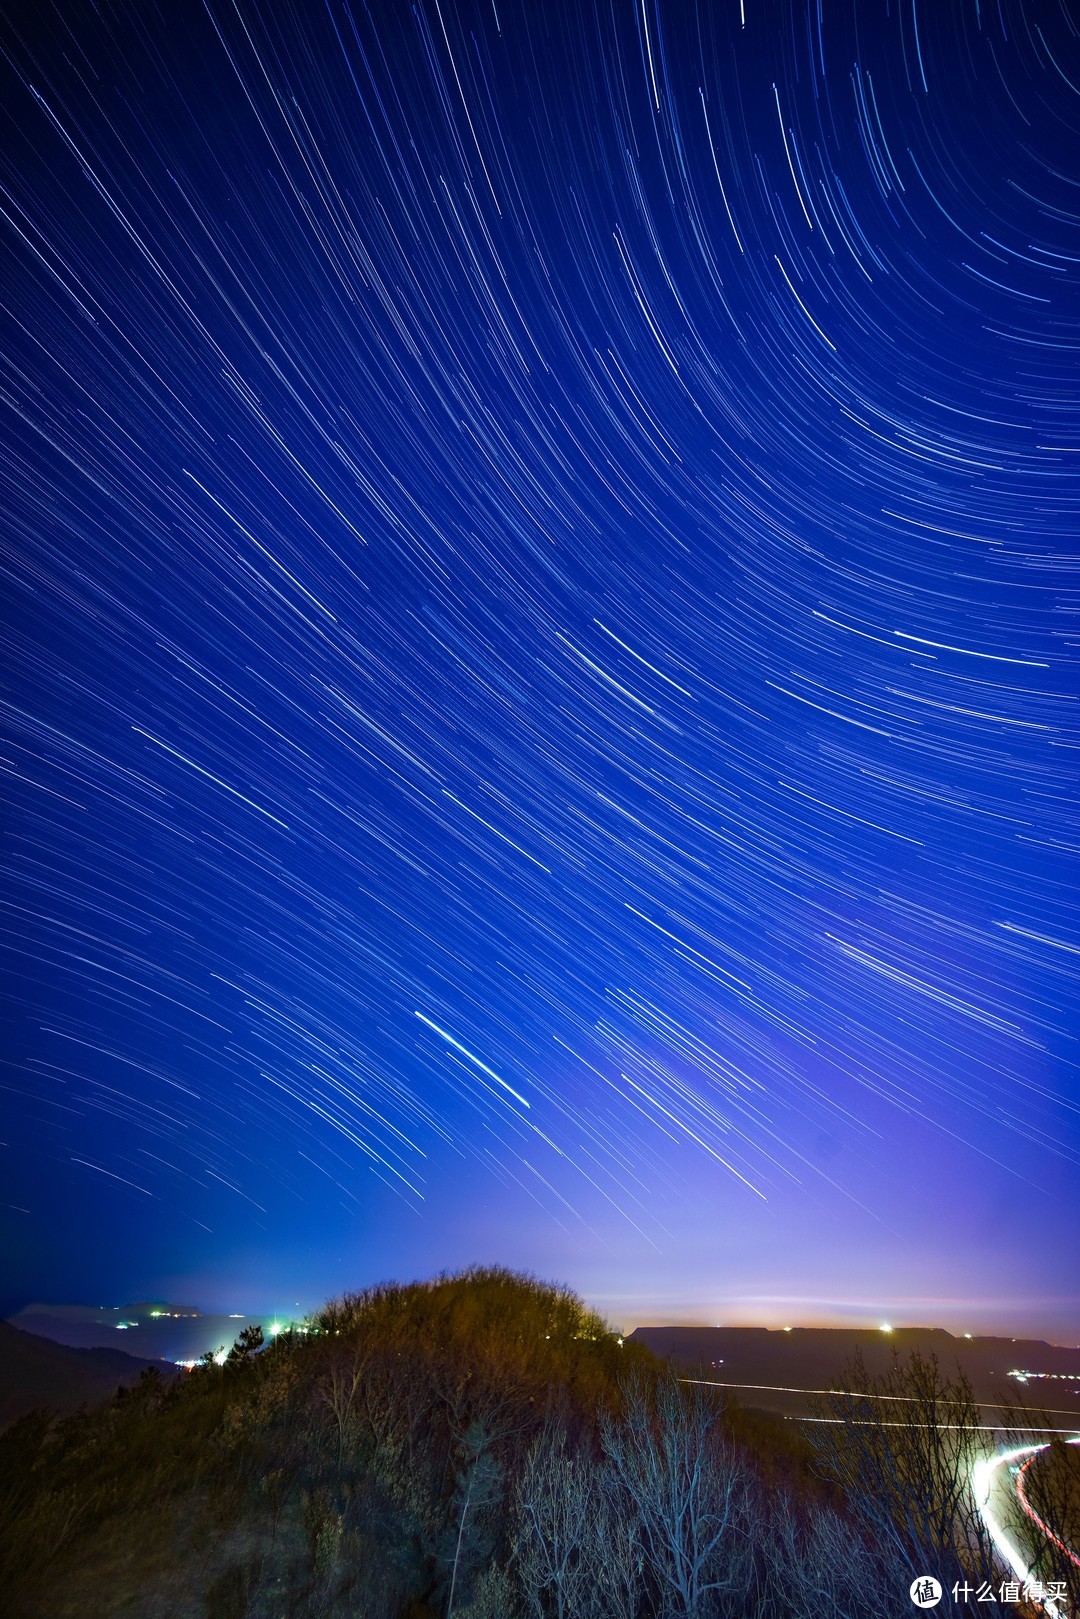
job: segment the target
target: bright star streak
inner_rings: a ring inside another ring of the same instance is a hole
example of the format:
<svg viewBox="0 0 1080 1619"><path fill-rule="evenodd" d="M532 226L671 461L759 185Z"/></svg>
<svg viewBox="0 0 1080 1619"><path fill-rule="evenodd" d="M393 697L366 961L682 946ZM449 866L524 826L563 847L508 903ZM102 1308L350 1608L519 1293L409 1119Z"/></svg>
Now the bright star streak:
<svg viewBox="0 0 1080 1619"><path fill-rule="evenodd" d="M526 1108L530 1106L529 1102L524 1098L477 1056L450 1034L417 1010L416 1017L437 1033L453 1047L464 1055Z"/></svg>

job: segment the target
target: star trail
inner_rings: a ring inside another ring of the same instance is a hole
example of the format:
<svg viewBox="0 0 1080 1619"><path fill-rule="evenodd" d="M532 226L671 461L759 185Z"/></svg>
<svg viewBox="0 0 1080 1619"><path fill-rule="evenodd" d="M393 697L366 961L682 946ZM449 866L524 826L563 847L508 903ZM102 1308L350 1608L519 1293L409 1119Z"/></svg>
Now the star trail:
<svg viewBox="0 0 1080 1619"><path fill-rule="evenodd" d="M680 1309L707 1319L899 1319L1078 1331L1075 1255L1080 1174L1077 620L1080 544L1080 25L1063 0L595 0L71 4L10 11L2 33L3 431L3 1220L11 1296L130 1296L179 1286L205 1303L291 1300L477 1260L521 1264L568 1281L621 1320Z"/></svg>

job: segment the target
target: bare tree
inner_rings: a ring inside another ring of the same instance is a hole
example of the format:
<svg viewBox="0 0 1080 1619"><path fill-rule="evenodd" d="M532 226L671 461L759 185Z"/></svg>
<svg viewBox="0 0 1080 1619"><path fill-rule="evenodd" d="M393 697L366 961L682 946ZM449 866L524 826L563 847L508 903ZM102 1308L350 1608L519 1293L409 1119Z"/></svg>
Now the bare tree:
<svg viewBox="0 0 1080 1619"><path fill-rule="evenodd" d="M640 1601L642 1555L637 1525L626 1511L606 1467L593 1460L584 1450L571 1451L564 1429L551 1418L527 1456L516 1493L516 1519L511 1555L528 1613L536 1619L586 1619L602 1615L607 1619L634 1619Z"/></svg>
<svg viewBox="0 0 1080 1619"><path fill-rule="evenodd" d="M319 1385L321 1399L331 1416L337 1441L337 1467L342 1468L355 1418L357 1403L366 1370L364 1354L356 1349L334 1347L329 1354Z"/></svg>
<svg viewBox="0 0 1080 1619"><path fill-rule="evenodd" d="M352 1415L367 1458L368 1476L398 1515L398 1537L414 1540L421 1558L433 1557L444 1520L440 1498L445 1458L439 1453L432 1427L432 1389L427 1367L421 1359L392 1353L367 1356Z"/></svg>
<svg viewBox="0 0 1080 1619"><path fill-rule="evenodd" d="M859 1355L844 1375L844 1389L814 1403L808 1434L824 1473L840 1486L855 1517L887 1555L894 1554L913 1575L932 1570L944 1584L971 1571L981 1574L992 1564L989 1540L972 1492L971 1471L982 1450L979 1409L970 1383L962 1370L950 1381L943 1376L935 1356L914 1351L905 1362L896 1357L888 1374L871 1379Z"/></svg>
<svg viewBox="0 0 1080 1619"><path fill-rule="evenodd" d="M590 1462L567 1451L565 1433L550 1422L529 1452L516 1492L517 1524L511 1550L528 1610L537 1619L579 1619L587 1610L591 1589L588 1582L589 1568L585 1549L596 1504L596 1484Z"/></svg>
<svg viewBox="0 0 1080 1619"><path fill-rule="evenodd" d="M722 1430L720 1401L702 1386L682 1386L672 1374L652 1386L639 1377L627 1385L623 1419L603 1418L602 1440L614 1477L638 1516L644 1548L659 1589L661 1609L692 1619L698 1619L708 1607L716 1607L720 1594L739 1589L740 1579L737 1516L746 1481L742 1467Z"/></svg>
<svg viewBox="0 0 1080 1619"><path fill-rule="evenodd" d="M835 1511L819 1502L802 1515L784 1495L766 1497L760 1489L751 1492L746 1501L752 1572L742 1613L746 1619L863 1619L869 1614L889 1613L908 1583L904 1571L883 1561L861 1535Z"/></svg>
<svg viewBox="0 0 1080 1619"><path fill-rule="evenodd" d="M462 1463L458 1472L452 1506L448 1555L450 1581L446 1612L447 1619L451 1619L459 1580L475 1570L476 1565L489 1549L490 1532L484 1520L487 1511L499 1498L502 1469L492 1453L493 1429L479 1420L473 1420L460 1438Z"/></svg>
<svg viewBox="0 0 1080 1619"><path fill-rule="evenodd" d="M644 1584L644 1552L640 1527L633 1513L626 1510L626 1502L610 1467L606 1466L600 1474L596 1516L593 1522L593 1533L589 1548L597 1590L600 1594L600 1610L606 1619L635 1619L641 1607Z"/></svg>

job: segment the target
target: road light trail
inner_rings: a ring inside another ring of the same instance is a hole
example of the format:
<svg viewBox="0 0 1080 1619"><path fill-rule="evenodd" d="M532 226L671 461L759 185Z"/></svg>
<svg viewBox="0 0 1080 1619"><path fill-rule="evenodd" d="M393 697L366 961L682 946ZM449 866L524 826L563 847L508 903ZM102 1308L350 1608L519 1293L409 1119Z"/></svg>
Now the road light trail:
<svg viewBox="0 0 1080 1619"><path fill-rule="evenodd" d="M845 1398L906 1403L920 1403L920 1397L880 1393L873 1391L840 1389L833 1387L809 1389L785 1385L769 1385L707 1379L680 1378L682 1383L721 1388L800 1394L808 1396L836 1396ZM1013 1410L1012 1402L999 1402L979 1400L977 1404L984 1409ZM1040 1408L1041 1414L1077 1415L1074 1408ZM1047 1427L1040 1429L1027 1428L1028 1432L1069 1432L1073 1430ZM1000 1431L1000 1424L980 1425L988 1431Z"/></svg>
<svg viewBox="0 0 1080 1619"><path fill-rule="evenodd" d="M1049 1448L1045 1444L1019 1446L982 1459L973 1466L971 1477L972 1489L980 1515L1000 1560L1009 1567L1020 1582L1027 1585L1034 1577L1034 1571L1009 1536L990 1502L992 1490L1000 1481L996 1476L1001 1466L1008 1466L1027 1456L1029 1464L1040 1451ZM1068 1619L1062 1609L1052 1599L1046 1598L1036 1603L1052 1619ZM1079 1437L1066 1442L1080 1443Z"/></svg>
<svg viewBox="0 0 1080 1619"><path fill-rule="evenodd" d="M999 1558L1024 1586L1034 1579L1034 1571L1006 1532L990 1501L1000 1468L1027 1457L1017 1475L1015 1493L1021 1509L1038 1530L1079 1568L1080 1558L1048 1526L1027 1500L1023 1476L1038 1454L1050 1447L1048 1442L1017 1447L980 1459L971 1470L971 1486L977 1509ZM831 1394L849 1397L908 1402L914 1396L878 1395L856 1390L806 1390L784 1385L741 1384L716 1380L682 1377L679 1382L720 1388L769 1390L775 1392L810 1394ZM934 1427L942 1430L961 1426L970 1431L968 1424L937 1423L931 1424L894 1420L809 1416L794 1419L800 1421L883 1427ZM1069 1619L1052 1598L1032 1599L1036 1606L1051 1619ZM1028 1432L1062 1434L1068 1431L1053 1427L1029 1428ZM979 1423L976 1430L1001 1433L1000 1425ZM1069 1444L1080 1445L1080 1434L1064 1441Z"/></svg>
<svg viewBox="0 0 1080 1619"><path fill-rule="evenodd" d="M1021 1508L1042 1534L1056 1546L1075 1566L1080 1567L1080 1557L1072 1550L1049 1527L1031 1505L1027 1497L1025 1474L1036 1458L1040 1451L1048 1447L1040 1446L1021 1467L1016 1477L1016 1492ZM1066 1442L1080 1445L1080 1438Z"/></svg>

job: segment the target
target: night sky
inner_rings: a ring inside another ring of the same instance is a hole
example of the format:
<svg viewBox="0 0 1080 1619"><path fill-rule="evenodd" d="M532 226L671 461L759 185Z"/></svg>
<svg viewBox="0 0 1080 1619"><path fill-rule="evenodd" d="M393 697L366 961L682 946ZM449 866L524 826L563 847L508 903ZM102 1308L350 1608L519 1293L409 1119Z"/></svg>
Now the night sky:
<svg viewBox="0 0 1080 1619"><path fill-rule="evenodd" d="M1080 558L1080 27L1065 0L453 0L109 4L9 12L2 59L3 413L3 1210L4 1298L120 1302L150 1295L230 1309L289 1308L380 1279L498 1261L571 1283L615 1321L902 1322L1080 1338L1078 562Z"/></svg>

